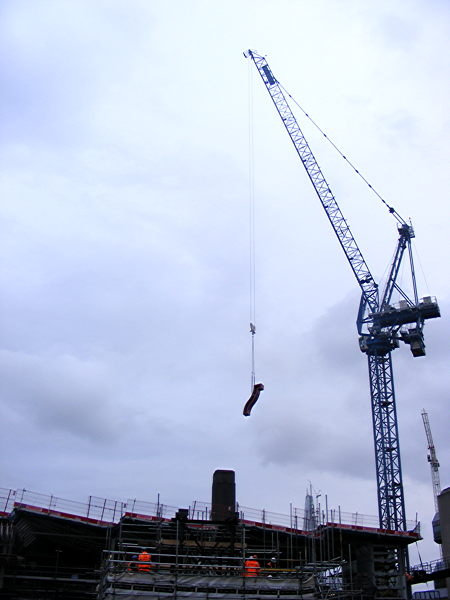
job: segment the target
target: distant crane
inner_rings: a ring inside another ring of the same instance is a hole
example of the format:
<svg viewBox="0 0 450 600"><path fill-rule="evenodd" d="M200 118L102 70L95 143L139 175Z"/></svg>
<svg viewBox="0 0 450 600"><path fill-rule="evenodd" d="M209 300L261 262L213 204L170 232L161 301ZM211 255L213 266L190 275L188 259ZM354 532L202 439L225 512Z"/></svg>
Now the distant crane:
<svg viewBox="0 0 450 600"><path fill-rule="evenodd" d="M429 420L427 412L423 409L421 413L427 438L429 454L427 456L428 462L430 463L435 509L438 513L438 497L441 492L439 469L440 464L437 458L435 447L433 441Z"/></svg>
<svg viewBox="0 0 450 600"><path fill-rule="evenodd" d="M406 223L393 208L388 206L390 213L397 219L399 236L394 257L385 286L381 294L327 182L291 110L279 83L273 74L265 58L249 49L244 55L252 59L260 75L310 179L359 285L362 293L357 320L360 350L368 356L372 416L373 424L380 528L399 531L406 531L405 509L391 353L401 341L409 345L414 357L425 355L423 328L425 320L441 316L436 298L429 297L418 299L411 244L414 233L412 226ZM397 282L400 266L407 247L413 290L412 299L403 291ZM403 297L396 306L391 305L394 289Z"/></svg>

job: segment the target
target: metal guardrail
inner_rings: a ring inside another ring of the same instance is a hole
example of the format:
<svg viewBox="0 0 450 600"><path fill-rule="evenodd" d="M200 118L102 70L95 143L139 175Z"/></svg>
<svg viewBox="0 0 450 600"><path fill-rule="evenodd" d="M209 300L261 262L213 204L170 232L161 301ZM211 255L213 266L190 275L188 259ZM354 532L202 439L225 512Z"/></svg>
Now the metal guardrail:
<svg viewBox="0 0 450 600"><path fill-rule="evenodd" d="M413 594L413 600L430 600L437 599L437 600L441 599L445 598L440 594L440 590L425 590L427 591L423 591L415 592Z"/></svg>
<svg viewBox="0 0 450 600"><path fill-rule="evenodd" d="M411 572L425 571L427 574L431 574L449 569L450 569L450 556L442 558L427 562L418 564L411 568Z"/></svg>
<svg viewBox="0 0 450 600"><path fill-rule="evenodd" d="M64 499L51 495L47 495L30 491L25 489L17 490L9 490L4 488L0 488L0 512L9 514L15 508L34 508L41 512L63 516L72 516L79 517L96 522L113 523L118 522L122 516L124 511L124 503L119 501L100 498L93 496L89 496L87 503Z"/></svg>
<svg viewBox="0 0 450 600"><path fill-rule="evenodd" d="M15 490L4 488L0 488L0 514L3 513L9 514L13 509Z"/></svg>
<svg viewBox="0 0 450 600"><path fill-rule="evenodd" d="M55 515L80 517L90 521L106 523L117 523L125 514L147 518L168 519L174 518L180 508L159 502L154 503L130 498L125 502L90 496L85 503L34 492L25 489L15 490L0 487L0 513L9 514L16 508L29 508ZM340 509L322 509L319 505L313 514L306 514L306 510L291 506L288 514L280 513L248 507L237 504L236 508L240 518L248 522L305 531L314 531L318 526L330 524L356 528L379 529L378 517L366 515L356 512L345 512ZM211 503L195 501L188 508L188 519L207 521L211 513ZM407 531L420 532L418 522L407 521Z"/></svg>
<svg viewBox="0 0 450 600"><path fill-rule="evenodd" d="M110 550L104 550L104 567L107 571L120 572L144 572L153 574L170 572L188 575L199 575L219 577L238 576L245 576L245 561L242 555L233 556L227 555L211 555L175 553L158 553L152 552L150 562L140 562L136 551ZM296 578L320 574L321 580L326 581L327 577L337 582L336 577L342 574L343 561L337 559L335 560L310 563L299 561L296 566L285 566L281 564L276 567L268 567L266 563L267 559L261 559L258 575L269 577ZM291 559L279 562L290 563Z"/></svg>
<svg viewBox="0 0 450 600"><path fill-rule="evenodd" d="M44 567L32 568L28 565L24 566L16 566L13 573L7 573L6 576L25 578L36 580L37 579L69 580L73 582L97 582L101 573L97 570L80 568L58 567L58 565Z"/></svg>

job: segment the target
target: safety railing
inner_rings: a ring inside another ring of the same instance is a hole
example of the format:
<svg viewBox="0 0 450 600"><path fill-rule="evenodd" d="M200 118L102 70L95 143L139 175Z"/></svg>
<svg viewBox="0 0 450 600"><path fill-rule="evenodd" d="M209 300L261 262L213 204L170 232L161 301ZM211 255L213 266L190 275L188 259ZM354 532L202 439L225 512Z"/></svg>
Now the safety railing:
<svg viewBox="0 0 450 600"><path fill-rule="evenodd" d="M297 530L310 531L317 529L320 526L335 525L360 529L379 529L379 517L367 515L357 512L345 512L340 509L322 509L319 507L312 512L307 511L291 506L289 515L268 511L264 509L255 509L238 505L240 519L256 523L275 526L280 526ZM420 523L417 521L407 521L407 530L415 533L420 534Z"/></svg>
<svg viewBox="0 0 450 600"><path fill-rule="evenodd" d="M158 496L157 502L152 502L130 499L125 502L90 496L87 502L68 500L23 489L15 490L0 487L0 514L10 514L14 508L26 508L62 517L78 517L96 523L116 523L125 515L153 519L173 519L179 511L179 507L161 503ZM314 511L307 511L290 505L289 515L263 509L257 509L237 504L236 509L240 519L246 522L273 527L287 528L300 531L313 531L322 526L333 525L360 529L379 529L378 517L362 514L358 512L345 512L340 509L323 508L319 505ZM195 501L187 509L187 519L209 521L211 513L211 503ZM420 535L419 521L407 521L407 531Z"/></svg>
<svg viewBox="0 0 450 600"><path fill-rule="evenodd" d="M299 563L295 568L284 568L281 564L275 568L266 566L265 559L261 559L260 566L255 569L254 565L246 568L245 559L241 556L218 556L169 553L152 553L149 559L144 559L138 552L104 551L105 556L104 561L105 571L114 574L132 573L151 574L172 574L211 577L228 577L233 576L282 578L286 579L310 577L312 573L308 565ZM331 581L333 574L341 576L341 564L329 562L321 568L316 563L315 567L316 573L323 572Z"/></svg>
<svg viewBox="0 0 450 600"><path fill-rule="evenodd" d="M124 503L119 501L111 500L90 496L87 503L64 499L51 495L47 495L30 491L25 489L17 490L6 490L2 488L0 490L1 495L0 499L3 512L7 513L11 512L14 508L24 508L55 516L75 518L80 518L89 522L100 523L114 523L119 521L123 514L124 510Z"/></svg>
<svg viewBox="0 0 450 600"><path fill-rule="evenodd" d="M0 488L0 514L9 514L13 509L15 494L15 490L4 488Z"/></svg>
<svg viewBox="0 0 450 600"><path fill-rule="evenodd" d="M56 558L56 564L52 565L34 567L29 564L21 566L20 564L16 565L8 575L12 575L14 578L43 579L65 580L69 580L73 582L86 582L90 583L97 582L99 578L99 570L90 569L79 567L58 566Z"/></svg>
<svg viewBox="0 0 450 600"><path fill-rule="evenodd" d="M450 557L444 557L439 559L419 564L410 568L411 572L418 572L423 571L429 574L435 573L441 571L445 571L450 569Z"/></svg>
<svg viewBox="0 0 450 600"><path fill-rule="evenodd" d="M162 519L170 519L174 517L179 509L176 507L161 503L158 500L156 503L138 500L136 499L128 499L125 505L125 513L137 517L154 517Z"/></svg>

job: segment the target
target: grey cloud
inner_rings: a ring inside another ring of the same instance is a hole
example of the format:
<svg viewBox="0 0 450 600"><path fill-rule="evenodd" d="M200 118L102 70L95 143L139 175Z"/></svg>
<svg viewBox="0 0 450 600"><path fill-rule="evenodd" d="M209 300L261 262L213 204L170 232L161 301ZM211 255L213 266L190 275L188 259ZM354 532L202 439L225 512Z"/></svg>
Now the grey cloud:
<svg viewBox="0 0 450 600"><path fill-rule="evenodd" d="M349 417L346 423L337 425L325 412L318 419L313 419L309 416L307 407L303 407L297 414L291 414L289 420L286 416L273 419L268 427L258 432L258 444L261 457L264 463L284 464L296 464L300 470L316 471L342 474L363 479L373 479L373 462L370 432L366 430L364 435L364 427L355 430L353 420ZM353 432L349 436L349 428Z"/></svg>
<svg viewBox="0 0 450 600"><path fill-rule="evenodd" d="M1 390L2 402L7 409L17 413L24 419L31 419L37 428L48 432L57 431L65 431L71 434L100 442L110 442L119 430L119 424L111 410L112 390L106 381L108 368L97 362L83 361L72 356L44 357L1 351L2 386Z"/></svg>
<svg viewBox="0 0 450 600"><path fill-rule="evenodd" d="M387 13L378 21L377 33L383 37L384 42L393 48L407 51L418 39L420 35L420 29L417 23L407 15L400 16L392 12L391 14Z"/></svg>
<svg viewBox="0 0 450 600"><path fill-rule="evenodd" d="M132 16L118 2L90 4L89 8L81 3L44 1L33 3L20 0L14 3L8 2L2 4L0 55L2 94L0 104L3 114L8 114L8 119L3 122L4 139L63 145L85 142L96 119L92 109L113 73L124 77L129 70L144 38L149 32L149 27L144 31L142 21L138 18L139 6L135 5ZM132 39L124 39L120 32L126 22L132 25L135 34Z"/></svg>

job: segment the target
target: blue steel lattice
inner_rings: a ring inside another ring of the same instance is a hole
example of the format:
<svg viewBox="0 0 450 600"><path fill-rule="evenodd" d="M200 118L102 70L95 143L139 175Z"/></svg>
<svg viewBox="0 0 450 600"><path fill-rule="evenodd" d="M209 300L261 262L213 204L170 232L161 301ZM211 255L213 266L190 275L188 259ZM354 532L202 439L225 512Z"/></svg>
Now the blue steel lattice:
<svg viewBox="0 0 450 600"><path fill-rule="evenodd" d="M391 353L382 356L368 354L368 360L373 424L378 496L378 507L381 527L392 530L400 531L406 531L405 510L402 477L399 441Z"/></svg>
<svg viewBox="0 0 450 600"><path fill-rule="evenodd" d="M395 254L382 298L381 303L380 310L384 310L390 302L394 288L396 289L407 299L406 295L401 290L396 283L397 277L404 252L407 246L411 248L411 239L414 238L414 233L413 229L410 225L404 224L399 227L399 232L400 236ZM415 282L414 271L413 275L415 298L415 303L417 303L417 292L415 286Z"/></svg>

